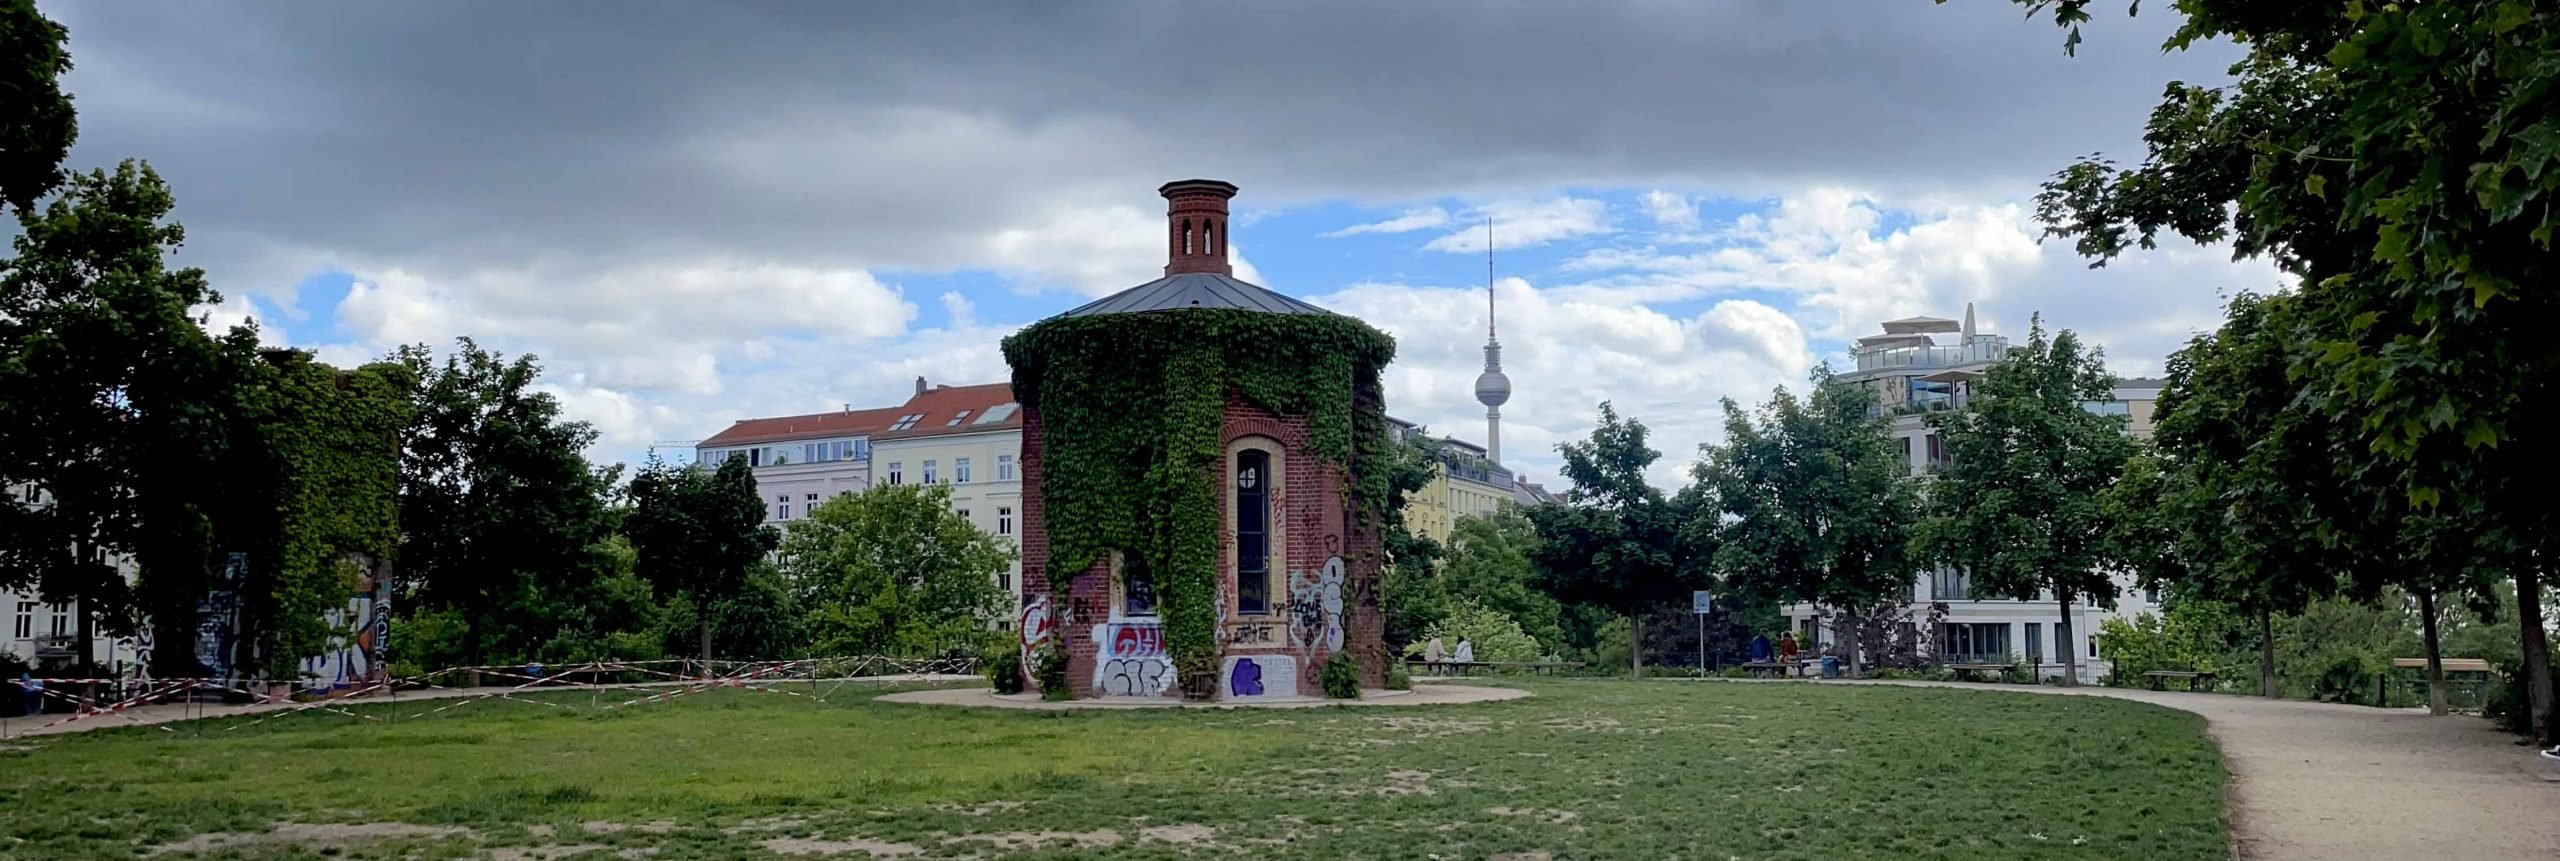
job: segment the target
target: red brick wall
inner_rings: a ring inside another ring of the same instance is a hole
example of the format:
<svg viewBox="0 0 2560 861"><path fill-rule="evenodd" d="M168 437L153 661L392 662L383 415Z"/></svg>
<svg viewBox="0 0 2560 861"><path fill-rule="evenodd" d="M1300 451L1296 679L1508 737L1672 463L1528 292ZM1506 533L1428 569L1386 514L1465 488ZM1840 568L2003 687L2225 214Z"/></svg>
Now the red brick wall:
<svg viewBox="0 0 2560 861"><path fill-rule="evenodd" d="M1283 485L1273 511L1285 543L1281 577L1273 597L1282 634L1276 644L1230 647L1227 653L1289 655L1298 662L1297 692L1321 697L1320 671L1331 650L1325 648L1321 618L1315 630L1299 629L1286 609L1294 596L1324 605L1321 572L1331 557L1344 560L1339 589L1344 648L1360 658L1364 686L1383 686L1383 621L1377 602L1381 555L1374 525L1360 523L1349 508L1342 471L1307 452L1307 418L1275 415L1251 406L1230 392L1220 437L1223 445L1248 436L1265 436L1281 442ZM1091 636L1093 626L1109 620L1108 561L1099 561L1075 582L1063 606L1053 606L1054 630L1069 655L1069 678L1085 697L1100 693L1094 681L1098 647ZM1042 423L1038 409L1026 408L1022 452L1022 524L1023 582L1026 596L1050 593L1046 514L1039 483L1042 458ZM1231 530L1221 529L1220 595L1231 603L1235 594ZM1222 457L1218 478L1231 484L1231 464ZM1241 621L1228 607L1224 621ZM1228 626L1221 624L1222 643Z"/></svg>

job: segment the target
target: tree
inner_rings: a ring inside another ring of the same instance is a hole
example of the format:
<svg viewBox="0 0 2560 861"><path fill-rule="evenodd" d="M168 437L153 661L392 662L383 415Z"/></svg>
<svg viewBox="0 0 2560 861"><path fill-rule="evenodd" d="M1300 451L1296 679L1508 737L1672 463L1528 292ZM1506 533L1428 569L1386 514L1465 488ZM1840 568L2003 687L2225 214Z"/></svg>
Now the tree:
<svg viewBox="0 0 2560 861"><path fill-rule="evenodd" d="M0 485L33 491L42 504L0 506L0 585L35 586L46 601L78 603L79 662L87 668L98 622L119 626L129 594L123 574L110 560L204 535L197 479L213 450L206 440L221 387L207 373L217 366L214 346L190 308L218 300L198 269L166 269L163 257L183 242L184 228L166 221L175 199L149 166L128 160L113 170L74 175L63 194L40 211L22 209L13 257L0 264L0 415Z"/></svg>
<svg viewBox="0 0 2560 861"><path fill-rule="evenodd" d="M2262 695L2277 696L2273 617L2300 612L2309 602L2340 591L2338 529L2324 526L2316 503L2331 505L2345 487L2335 481L2332 435L2326 417L2304 407L2303 387L2291 378L2297 323L2291 299L2243 294L2230 300L2228 319L2218 331L2199 335L2167 360L2167 377L2154 418L2155 452L2134 458L2102 501L2112 555L2127 564L2148 588L2177 585L2181 594L2227 605L2258 623Z"/></svg>
<svg viewBox="0 0 2560 861"><path fill-rule="evenodd" d="M1712 515L1693 522L1713 525L1717 538L1713 564L1728 591L1758 602L1806 602L1837 610L1851 676L1860 674L1858 621L1887 607L1907 614L1915 570L1905 554L1919 511L1906 456L1895 445L1888 419L1879 414L1872 392L1834 378L1826 366L1813 371L1811 400L1803 401L1779 387L1754 418L1729 398L1722 401L1727 420L1724 443L1702 446L1702 458L1692 474L1704 498L1713 499Z"/></svg>
<svg viewBox="0 0 2560 861"><path fill-rule="evenodd" d="M1400 434L1394 445L1385 449L1383 460L1389 499L1381 511L1381 542L1387 561L1382 573L1384 639L1387 644L1410 643L1449 612L1448 601L1436 568L1446 549L1429 537L1414 533L1405 511L1409 497L1429 484L1438 475L1441 445L1422 427Z"/></svg>
<svg viewBox="0 0 2560 861"><path fill-rule="evenodd" d="M0 200L23 213L33 209L37 201L61 185L60 167L77 135L76 117L70 97L59 89L59 79L73 67L66 47L67 30L43 16L31 0L0 0L0 57L16 59L0 59Z"/></svg>
<svg viewBox="0 0 2560 861"><path fill-rule="evenodd" d="M2112 609L2118 588L2106 570L2116 562L2107 555L2101 493L2116 480L2133 449L2121 416L2101 416L2083 408L2082 403L2108 401L2115 382L2096 351L2084 352L2076 335L2066 329L2048 341L2038 317L2026 341L1988 369L1963 410L1930 415L1926 422L1941 436L1952 461L1927 489L1929 515L1917 531L1915 548L1923 559L1965 570L1977 593L2032 601L2049 595L2059 610L2056 635L2064 665L2063 684L2077 684L2077 658L2071 608L2078 600Z"/></svg>
<svg viewBox="0 0 2560 861"><path fill-rule="evenodd" d="M823 502L804 519L789 523L780 547L785 575L799 594L809 636L821 651L832 654L878 654L902 651L938 651L979 636L988 622L1002 612L1006 595L993 580L1014 559L1014 549L970 523L951 509L948 485L887 485Z"/></svg>
<svg viewBox="0 0 2560 861"><path fill-rule="evenodd" d="M520 657L562 633L557 607L544 596L576 594L604 570L596 558L607 523L602 497L612 484L614 471L591 468L581 453L596 435L586 423L562 420L557 399L534 388L540 368L531 355L508 359L465 338L440 364L425 346L403 347L392 356L418 380L416 405L401 456L399 602L418 612L445 610L457 615L463 642L451 650L476 666L493 657Z"/></svg>
<svg viewBox="0 0 2560 861"><path fill-rule="evenodd" d="M715 607L744 588L751 568L775 548L780 536L764 522L767 512L746 459L733 457L711 470L652 461L633 478L628 491L634 505L623 527L637 554L636 572L662 595L686 595L696 610L701 660L711 661Z"/></svg>
<svg viewBox="0 0 2560 861"><path fill-rule="evenodd" d="M1545 648L1559 650L1563 647L1562 608L1553 598L1536 588L1536 570L1531 558L1540 543L1535 524L1516 510L1506 509L1487 517L1459 517L1450 537L1447 556L1439 572L1443 589L1452 602L1470 602L1508 617Z"/></svg>
<svg viewBox="0 0 2560 861"><path fill-rule="evenodd" d="M1621 419L1607 401L1600 404L1600 421L1587 440L1560 445L1564 476L1572 485L1562 504L1532 508L1529 515L1541 539L1532 560L1537 566L1540 588L1561 602L1592 604L1627 617L1631 627L1640 626L1642 614L1676 599L1684 587L1678 554L1681 519L1671 502L1644 480L1644 472L1660 455L1646 445L1647 428L1636 419ZM1631 631L1631 672L1642 675L1641 630Z"/></svg>
<svg viewBox="0 0 2560 861"><path fill-rule="evenodd" d="M2560 50L2560 18L2511 0L2392 4L2255 4L2216 0L2183 0L2172 5L2183 20L2167 48L2221 37L2247 48L2228 88L2172 83L2149 122L2144 163L2128 171L2095 156L2060 171L2038 201L2051 235L2074 237L2080 252L2102 263L2138 243L2148 248L2163 229L2202 242L2231 241L2237 256L2263 256L2301 279L2305 350L2293 373L2309 383L2310 403L2346 429L2348 457L2396 464L2381 472L2414 507L2445 508L2476 525L2477 551L2513 573L2520 594L2518 622L2536 734L2555 744L2548 635L2541 611L2542 582L2560 557L2560 504L2535 477L2560 473L2560 440L2540 417L2560 412L2560 340L2548 336L2560 313L2551 245L2560 220L2550 202L2560 184L2560 90L2548 85L2549 67ZM2019 0L2071 30L2065 50L2076 47L2088 0Z"/></svg>

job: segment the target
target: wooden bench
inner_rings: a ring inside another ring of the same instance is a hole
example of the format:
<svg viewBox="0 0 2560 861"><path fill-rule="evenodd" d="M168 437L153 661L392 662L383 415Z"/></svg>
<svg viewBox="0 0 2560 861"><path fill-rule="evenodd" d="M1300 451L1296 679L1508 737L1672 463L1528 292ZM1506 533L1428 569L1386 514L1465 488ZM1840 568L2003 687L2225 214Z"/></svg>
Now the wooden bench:
<svg viewBox="0 0 2560 861"><path fill-rule="evenodd" d="M1409 666L1418 666L1424 668L1425 675L1440 676L1445 675L1460 676L1469 675L1472 670L1488 668L1493 664L1480 661L1464 662L1449 660L1441 661L1408 661Z"/></svg>
<svg viewBox="0 0 2560 861"><path fill-rule="evenodd" d="M1495 669L1504 669L1527 670L1533 674L1544 675L1559 670L1579 670L1585 666L1584 662L1576 661L1558 661L1556 662L1482 662L1485 666Z"/></svg>
<svg viewBox="0 0 2560 861"><path fill-rule="evenodd" d="M2016 665L1991 663L1949 663L1941 666L1955 673L1959 681L1970 681L1978 674L1997 674L1997 681L2008 682L2008 675L2017 669Z"/></svg>
<svg viewBox="0 0 2560 861"><path fill-rule="evenodd" d="M2162 690L2164 679L2184 679L2190 691L2198 691L2200 684L2211 685L2216 675L2210 671L2167 670L2152 670L2142 673L2149 681L2152 690Z"/></svg>
<svg viewBox="0 0 2560 861"><path fill-rule="evenodd" d="M1801 674L1801 669L1812 662L1802 659L1790 662L1776 660L1747 662L1740 665L1747 676L1758 677L1789 677Z"/></svg>

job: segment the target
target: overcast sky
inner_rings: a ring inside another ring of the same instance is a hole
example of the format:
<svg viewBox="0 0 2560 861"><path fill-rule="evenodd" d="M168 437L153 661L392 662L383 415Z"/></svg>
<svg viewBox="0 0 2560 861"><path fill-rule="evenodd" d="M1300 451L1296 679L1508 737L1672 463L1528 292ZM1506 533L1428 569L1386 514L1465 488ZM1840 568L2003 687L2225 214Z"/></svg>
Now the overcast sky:
<svg viewBox="0 0 2560 861"><path fill-rule="evenodd" d="M1719 397L1756 401L1891 317L1977 310L1986 329L2020 335L2031 312L2100 341L2120 374L2156 374L2167 351L2217 320L2223 295L2278 285L2274 271L2205 247L2168 247L2092 273L2061 243L2039 244L2027 211L2038 181L2085 152L2138 158L2140 125L2168 80L2217 81L2236 52L2222 45L2163 55L2169 15L2102 19L2073 59L2055 29L1998 2L1748 3L1208 3L41 3L71 30L81 169L144 157L173 182L190 239L180 261L205 268L227 298L217 320L257 319L270 340L357 362L397 345L473 336L501 350L539 354L569 412L600 429L597 460L636 459L653 442L704 438L739 417L895 404L919 375L950 384L1004 380L997 340L1022 325L1161 273L1162 181L1202 176L1237 182L1239 275L1374 323L1399 338L1389 411L1480 442L1482 415L1470 396L1485 330L1483 218L1496 220L1499 321L1516 395L1506 410L1506 459L1531 477L1553 479L1556 443L1585 434L1601 399L1653 426L1667 484L1717 431Z"/></svg>

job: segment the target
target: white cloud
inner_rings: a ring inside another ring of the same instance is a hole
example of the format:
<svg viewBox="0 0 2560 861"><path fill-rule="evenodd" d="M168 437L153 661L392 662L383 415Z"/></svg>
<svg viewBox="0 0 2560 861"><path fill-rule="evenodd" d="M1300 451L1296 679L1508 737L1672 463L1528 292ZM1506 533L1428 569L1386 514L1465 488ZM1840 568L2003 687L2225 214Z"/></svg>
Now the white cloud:
<svg viewBox="0 0 2560 861"><path fill-rule="evenodd" d="M1493 242L1495 249L1512 249L1536 246L1559 240L1606 233L1611 230L1604 201L1594 198L1557 197L1541 200L1496 202L1469 211L1467 225L1426 243L1424 250L1454 253L1483 253L1487 248L1485 218L1493 220Z"/></svg>
<svg viewBox="0 0 2560 861"><path fill-rule="evenodd" d="M1668 231L1686 231L1696 229L1701 225L1696 203L1685 196L1660 190L1651 190L1640 196L1639 200L1658 227Z"/></svg>
<svg viewBox="0 0 2560 861"><path fill-rule="evenodd" d="M1503 408L1504 460L1530 477L1553 479L1559 460L1554 446L1584 436L1601 400L1612 400L1621 413L1643 419L1655 432L1655 447L1665 455L1652 477L1666 484L1678 482L1697 447L1714 432L1716 398L1762 392L1774 380L1798 380L1812 361L1802 332L1786 314L1757 302L1733 298L1685 318L1647 307L1571 301L1516 277L1496 282L1505 373L1513 380L1514 397ZM1363 319L1398 337L1398 357L1386 374L1388 410L1402 418L1426 424L1435 432L1483 442L1485 409L1473 399L1473 380L1481 372L1485 308L1480 289L1362 283L1312 300Z"/></svg>
<svg viewBox="0 0 2560 861"><path fill-rule="evenodd" d="M1383 234L1400 233L1441 227L1449 223L1451 215L1443 208L1435 206L1425 209L1411 209L1394 218L1382 221L1352 225L1320 235L1327 238L1333 238L1361 234Z"/></svg>

